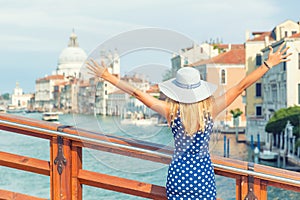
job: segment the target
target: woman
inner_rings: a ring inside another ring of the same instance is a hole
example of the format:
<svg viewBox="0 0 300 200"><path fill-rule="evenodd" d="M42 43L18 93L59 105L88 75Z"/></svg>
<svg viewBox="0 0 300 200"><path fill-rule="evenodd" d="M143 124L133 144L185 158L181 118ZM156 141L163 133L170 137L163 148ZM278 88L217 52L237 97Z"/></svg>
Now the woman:
<svg viewBox="0 0 300 200"><path fill-rule="evenodd" d="M172 161L169 167L166 186L166 190L168 199L216 199L216 190L214 173L210 158L208 145L213 125L213 120L222 111L232 103L243 91L259 79L272 67L282 62L288 61L289 54L285 55L288 47L283 49L284 42L275 53L271 46L267 61L266 61L254 71L244 78L236 85L219 97L213 96L216 86L200 79L199 71L191 67L184 67L178 70L175 78L159 84L159 88L167 96L167 101L162 101L148 94L138 90L108 72L103 63L100 65L93 60L87 63L87 67L92 75L102 78L111 83L120 89L137 98L147 106L160 114L166 118L170 127L171 127L175 142L175 149Z"/></svg>

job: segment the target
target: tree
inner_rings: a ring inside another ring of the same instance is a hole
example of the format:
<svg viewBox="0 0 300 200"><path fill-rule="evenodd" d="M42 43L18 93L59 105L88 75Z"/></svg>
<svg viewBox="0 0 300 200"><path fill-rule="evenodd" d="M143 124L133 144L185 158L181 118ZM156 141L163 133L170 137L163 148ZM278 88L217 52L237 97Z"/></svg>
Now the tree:
<svg viewBox="0 0 300 200"><path fill-rule="evenodd" d="M277 134L278 133L282 132L286 126L287 121L290 121L293 126L294 126L293 133L296 137L300 137L299 129L300 119L300 106L291 106L293 107L283 108L275 112L274 114L269 120L265 128L266 131L269 132Z"/></svg>
<svg viewBox="0 0 300 200"><path fill-rule="evenodd" d="M10 94L9 93L5 93L0 96L5 100L9 100L10 98Z"/></svg>
<svg viewBox="0 0 300 200"><path fill-rule="evenodd" d="M239 117L244 113L238 108L237 108L233 110L230 110L231 115L232 114L234 122L235 128L236 137L236 141L238 141L238 131L239 121Z"/></svg>

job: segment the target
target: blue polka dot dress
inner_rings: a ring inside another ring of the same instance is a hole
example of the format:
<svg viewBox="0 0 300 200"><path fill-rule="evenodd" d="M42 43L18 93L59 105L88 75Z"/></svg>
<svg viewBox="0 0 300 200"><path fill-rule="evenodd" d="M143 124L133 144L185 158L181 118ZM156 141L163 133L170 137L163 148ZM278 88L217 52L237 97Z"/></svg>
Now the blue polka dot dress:
<svg viewBox="0 0 300 200"><path fill-rule="evenodd" d="M192 136L189 136L184 133L184 129L178 111L178 116L171 125L173 135L175 142L175 149L171 164L170 164L168 172L166 187L168 200L207 200L216 199L216 195L215 176L209 153L209 145L210 135L212 131L213 124L213 120L207 120L204 133L199 131Z"/></svg>

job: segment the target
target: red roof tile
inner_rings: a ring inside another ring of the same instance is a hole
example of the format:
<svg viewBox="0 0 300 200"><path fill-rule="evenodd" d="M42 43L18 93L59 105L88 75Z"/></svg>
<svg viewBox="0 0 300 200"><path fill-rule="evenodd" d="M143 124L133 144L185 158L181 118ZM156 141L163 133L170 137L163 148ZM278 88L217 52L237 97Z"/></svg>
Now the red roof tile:
<svg viewBox="0 0 300 200"><path fill-rule="evenodd" d="M254 38L247 40L250 41L264 41L266 36L268 36L270 41L274 41L275 39L273 38L271 33L273 32L253 32L252 34L255 36ZM259 35L257 36L254 35Z"/></svg>
<svg viewBox="0 0 300 200"><path fill-rule="evenodd" d="M156 85L151 85L150 88L145 92L150 93L158 93L160 91L158 85L159 84L154 84Z"/></svg>
<svg viewBox="0 0 300 200"><path fill-rule="evenodd" d="M125 92L121 90L117 90L115 91L108 93L110 94L125 94Z"/></svg>
<svg viewBox="0 0 300 200"><path fill-rule="evenodd" d="M50 76L45 76L47 77L37 79L36 82L48 80L55 80L59 79L63 80L64 78L64 76L62 75L48 75Z"/></svg>
<svg viewBox="0 0 300 200"><path fill-rule="evenodd" d="M294 34L288 38L300 38L300 33L295 33L297 34Z"/></svg>
<svg viewBox="0 0 300 200"><path fill-rule="evenodd" d="M210 59L205 60L201 60L190 65L193 66L197 66L205 64L213 64L211 63L220 64L245 64L245 50L244 48L240 49L236 48L237 49L231 49L231 50L220 54Z"/></svg>

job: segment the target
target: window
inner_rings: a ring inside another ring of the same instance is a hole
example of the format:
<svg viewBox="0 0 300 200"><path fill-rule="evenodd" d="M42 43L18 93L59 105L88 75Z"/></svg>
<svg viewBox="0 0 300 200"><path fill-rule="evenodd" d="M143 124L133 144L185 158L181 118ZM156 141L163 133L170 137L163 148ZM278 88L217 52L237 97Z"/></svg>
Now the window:
<svg viewBox="0 0 300 200"><path fill-rule="evenodd" d="M271 93L272 99L274 102L277 101L277 96L278 98L277 93L277 85L275 84L271 84Z"/></svg>
<svg viewBox="0 0 300 200"><path fill-rule="evenodd" d="M298 68L300 71L300 52L298 55Z"/></svg>
<svg viewBox="0 0 300 200"><path fill-rule="evenodd" d="M226 84L226 72L223 68L221 71L221 75L220 80L221 84Z"/></svg>
<svg viewBox="0 0 300 200"><path fill-rule="evenodd" d="M188 65L188 58L186 56L184 59L184 65Z"/></svg>
<svg viewBox="0 0 300 200"><path fill-rule="evenodd" d="M261 89L261 83L256 83L256 97L261 97L262 96Z"/></svg>
<svg viewBox="0 0 300 200"><path fill-rule="evenodd" d="M260 106L256 106L256 116L259 116L257 117L262 116L262 107Z"/></svg>
<svg viewBox="0 0 300 200"><path fill-rule="evenodd" d="M285 31L285 37L288 37L288 31Z"/></svg>
<svg viewBox="0 0 300 200"><path fill-rule="evenodd" d="M298 104L300 104L300 84L298 84Z"/></svg>
<svg viewBox="0 0 300 200"><path fill-rule="evenodd" d="M258 66L262 65L262 55L261 54L257 54L256 57L256 66Z"/></svg>
<svg viewBox="0 0 300 200"><path fill-rule="evenodd" d="M292 35L296 34L298 32L296 31L292 31Z"/></svg>
<svg viewBox="0 0 300 200"><path fill-rule="evenodd" d="M286 62L283 62L283 71L286 71Z"/></svg>

